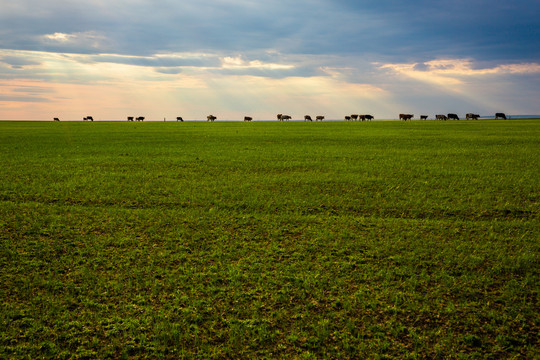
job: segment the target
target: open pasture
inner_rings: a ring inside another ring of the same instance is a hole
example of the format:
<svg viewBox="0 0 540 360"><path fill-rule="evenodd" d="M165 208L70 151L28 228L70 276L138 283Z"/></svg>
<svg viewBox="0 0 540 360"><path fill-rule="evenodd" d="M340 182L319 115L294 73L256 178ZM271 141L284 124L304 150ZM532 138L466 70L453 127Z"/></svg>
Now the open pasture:
<svg viewBox="0 0 540 360"><path fill-rule="evenodd" d="M459 359L538 358L539 354L539 268L540 120L448 122L336 122L172 123L0 122L0 358L82 358L244 358Z"/></svg>

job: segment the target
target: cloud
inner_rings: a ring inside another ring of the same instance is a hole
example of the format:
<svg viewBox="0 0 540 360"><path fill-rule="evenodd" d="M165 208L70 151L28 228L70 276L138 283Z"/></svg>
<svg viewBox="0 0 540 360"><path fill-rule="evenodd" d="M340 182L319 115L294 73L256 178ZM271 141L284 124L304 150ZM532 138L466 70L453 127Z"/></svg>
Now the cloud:
<svg viewBox="0 0 540 360"><path fill-rule="evenodd" d="M469 59L437 59L418 63L379 64L378 65L380 69L387 69L399 74L424 82L445 85L461 85L464 79L474 77L479 77L491 75L520 74L540 74L540 63L503 64L492 67L475 68L473 60Z"/></svg>
<svg viewBox="0 0 540 360"><path fill-rule="evenodd" d="M282 0L255 1L243 0L230 1L202 0L195 2L162 1L158 4L149 0L130 0L70 2L63 0L28 0L15 2L3 0L0 16L0 48L77 53L112 53L125 55L146 56L161 53L193 52L244 53L249 51L274 49L285 54L333 54L361 56L373 54L388 62L418 61L427 57L472 57L476 59L496 59L503 63L518 60L531 62L540 57L540 47L532 46L540 34L537 20L540 15L536 0L493 4L484 0L458 0L444 3L421 0L402 2L394 0L366 1L334 0L300 0L293 2Z"/></svg>
<svg viewBox="0 0 540 360"><path fill-rule="evenodd" d="M97 33L96 31L86 31L88 32L64 33L56 32L52 34L45 34L40 37L40 42L44 45L48 45L57 48L62 48L73 51L74 50L81 51L81 49L93 49L102 51L109 47L109 40L105 35Z"/></svg>
<svg viewBox="0 0 540 360"><path fill-rule="evenodd" d="M0 95L0 102L50 102L51 100L46 98L34 96L22 96L4 95Z"/></svg>
<svg viewBox="0 0 540 360"><path fill-rule="evenodd" d="M227 56L222 58L221 59L221 67L225 69L256 69L279 70L284 70L294 69L294 65L288 64L270 63L266 63L262 61L258 60L253 60L249 61L245 60L240 56L233 57Z"/></svg>
<svg viewBox="0 0 540 360"><path fill-rule="evenodd" d="M0 62L3 63L10 65L13 69L21 69L26 66L29 66L40 65L40 62L24 57L14 56L3 56L1 57L0 58Z"/></svg>

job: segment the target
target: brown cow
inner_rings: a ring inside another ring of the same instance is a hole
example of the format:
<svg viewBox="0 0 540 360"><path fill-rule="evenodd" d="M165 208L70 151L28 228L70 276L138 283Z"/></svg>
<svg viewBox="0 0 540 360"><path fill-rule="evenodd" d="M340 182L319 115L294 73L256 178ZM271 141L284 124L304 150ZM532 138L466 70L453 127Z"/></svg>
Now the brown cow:
<svg viewBox="0 0 540 360"><path fill-rule="evenodd" d="M399 114L399 119L401 120L408 121L406 120L410 120L415 116L412 114Z"/></svg>
<svg viewBox="0 0 540 360"><path fill-rule="evenodd" d="M466 116L466 120L472 119L473 120L478 120L479 116L480 116L479 114L467 113Z"/></svg>
<svg viewBox="0 0 540 360"><path fill-rule="evenodd" d="M316 116L316 121L322 121L326 118L324 116L318 115L320 116Z"/></svg>
<svg viewBox="0 0 540 360"><path fill-rule="evenodd" d="M447 116L446 115L438 114L436 116L437 121L438 120L447 120Z"/></svg>

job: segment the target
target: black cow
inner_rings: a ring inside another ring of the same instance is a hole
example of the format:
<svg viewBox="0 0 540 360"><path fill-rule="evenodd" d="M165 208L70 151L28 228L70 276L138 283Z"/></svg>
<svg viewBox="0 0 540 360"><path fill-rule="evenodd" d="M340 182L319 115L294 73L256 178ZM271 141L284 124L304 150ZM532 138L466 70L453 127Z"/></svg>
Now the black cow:
<svg viewBox="0 0 540 360"><path fill-rule="evenodd" d="M448 119L451 120L460 120L457 114L449 113L447 116Z"/></svg>
<svg viewBox="0 0 540 360"><path fill-rule="evenodd" d="M427 120L428 116L426 115L421 115L420 118L422 120Z"/></svg>
<svg viewBox="0 0 540 360"><path fill-rule="evenodd" d="M498 118L504 119L506 120L507 118L505 114L503 113L496 113L495 115L495 119L500 119Z"/></svg>
<svg viewBox="0 0 540 360"><path fill-rule="evenodd" d="M176 120L179 121L183 122L184 121L182 117L177 117Z"/></svg>
<svg viewBox="0 0 540 360"><path fill-rule="evenodd" d="M252 117L246 116L244 118L245 123L246 122L251 122L252 121Z"/></svg>

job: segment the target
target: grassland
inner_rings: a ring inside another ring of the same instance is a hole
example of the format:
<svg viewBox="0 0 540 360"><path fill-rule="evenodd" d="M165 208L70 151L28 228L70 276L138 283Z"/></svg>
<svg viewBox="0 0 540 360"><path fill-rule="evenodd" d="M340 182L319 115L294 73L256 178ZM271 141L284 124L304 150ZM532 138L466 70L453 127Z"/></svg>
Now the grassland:
<svg viewBox="0 0 540 360"><path fill-rule="evenodd" d="M344 123L340 122L166 123L0 122L0 358L19 359L172 358L403 359L531 359L539 357L540 120L509 120Z"/></svg>

